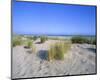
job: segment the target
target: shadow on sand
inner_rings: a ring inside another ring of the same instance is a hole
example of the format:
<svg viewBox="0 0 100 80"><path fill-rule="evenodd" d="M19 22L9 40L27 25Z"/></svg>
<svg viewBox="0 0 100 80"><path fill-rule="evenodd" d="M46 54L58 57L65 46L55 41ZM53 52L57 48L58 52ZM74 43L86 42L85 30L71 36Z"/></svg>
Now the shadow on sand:
<svg viewBox="0 0 100 80"><path fill-rule="evenodd" d="M41 42L37 42L34 44L41 44Z"/></svg>
<svg viewBox="0 0 100 80"><path fill-rule="evenodd" d="M28 46L24 46L25 49L29 49L29 47Z"/></svg>
<svg viewBox="0 0 100 80"><path fill-rule="evenodd" d="M94 48L87 48L88 50L93 52L96 53L96 49Z"/></svg>
<svg viewBox="0 0 100 80"><path fill-rule="evenodd" d="M79 45L76 46L79 47L83 49L87 49L87 50L92 52L95 53L96 53L96 48L85 48Z"/></svg>
<svg viewBox="0 0 100 80"><path fill-rule="evenodd" d="M48 58L48 51L46 50L40 50L37 55L37 56L43 60L47 60Z"/></svg>

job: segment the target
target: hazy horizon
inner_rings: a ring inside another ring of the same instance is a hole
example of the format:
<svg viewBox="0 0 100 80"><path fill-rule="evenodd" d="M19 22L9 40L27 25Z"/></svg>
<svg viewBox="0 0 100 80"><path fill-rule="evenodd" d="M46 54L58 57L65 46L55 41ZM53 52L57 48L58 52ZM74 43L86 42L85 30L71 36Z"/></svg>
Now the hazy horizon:
<svg viewBox="0 0 100 80"><path fill-rule="evenodd" d="M23 33L20 34L16 33L18 34L14 33L12 34L15 35L26 35L39 36L43 35L50 36L97 36L95 35L85 35L75 34L77 35L74 34L70 34L72 35L68 34L70 35L66 34L21 34Z"/></svg>
<svg viewBox="0 0 100 80"><path fill-rule="evenodd" d="M53 4L44 3L40 3L18 2L14 2L12 6L13 6L12 12L13 18L12 16L13 26L13 33L18 34L36 34L41 35L41 34L58 35L96 35L96 7L94 6L85 6L75 5Z"/></svg>

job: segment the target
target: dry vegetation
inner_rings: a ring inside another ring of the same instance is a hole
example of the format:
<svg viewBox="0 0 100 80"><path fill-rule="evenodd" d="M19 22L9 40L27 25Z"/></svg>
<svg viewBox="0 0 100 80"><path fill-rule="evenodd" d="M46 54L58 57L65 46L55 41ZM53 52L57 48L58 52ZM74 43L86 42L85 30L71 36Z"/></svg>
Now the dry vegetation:
<svg viewBox="0 0 100 80"><path fill-rule="evenodd" d="M27 47L33 50L31 51L34 53L36 50L35 45L34 45L32 40L27 40Z"/></svg>
<svg viewBox="0 0 100 80"><path fill-rule="evenodd" d="M26 49L27 48L33 49L32 50L32 52L35 52L35 45L33 43L34 38L33 40L34 36L33 38L31 37L32 38L28 37L26 40L22 40L22 37L18 36L17 36L13 38L12 43L13 47L19 46L20 45L24 45Z"/></svg>
<svg viewBox="0 0 100 80"><path fill-rule="evenodd" d="M21 37L17 36L18 37L14 37L12 41L13 44L11 45L14 47L18 45L21 45L22 43Z"/></svg>
<svg viewBox="0 0 100 80"><path fill-rule="evenodd" d="M32 42L33 41L29 40L27 42L27 47L30 48L32 47Z"/></svg>
<svg viewBox="0 0 100 80"><path fill-rule="evenodd" d="M67 51L70 49L71 45L71 41L73 43L79 43L80 44L85 43L92 44L96 44L96 39L90 39L89 41L89 39L78 36L76 37L72 37L70 41L68 43L68 40L64 40L66 39L62 40L57 38L56 42L57 41L59 41L51 45L50 46L50 47L48 51L48 61L55 60L63 60L64 58L64 54L68 52ZM32 52L35 52L36 50L36 48L33 42L33 41L37 39L37 38L36 36L32 37L27 37L27 40L23 41L21 37L19 36L15 37L13 39L13 47L17 46L18 45L22 45L23 44L32 50ZM48 36L42 36L38 37L39 39L40 37L40 43L43 43L50 38L46 37Z"/></svg>
<svg viewBox="0 0 100 80"><path fill-rule="evenodd" d="M77 43L84 44L82 43L92 44L96 45L96 38L91 38L89 39L85 37L77 36L76 37L72 37L71 39L72 43Z"/></svg>
<svg viewBox="0 0 100 80"><path fill-rule="evenodd" d="M56 42L55 44L51 45L49 50L48 51L48 60L50 61L55 59L59 60L63 60L64 59L64 55L69 49L71 45L70 43L66 42Z"/></svg>
<svg viewBox="0 0 100 80"><path fill-rule="evenodd" d="M43 43L48 39L47 36L40 36L40 42Z"/></svg>
<svg viewBox="0 0 100 80"><path fill-rule="evenodd" d="M66 75L87 74L96 73L95 68L96 68L95 65L96 47L93 43L92 45L92 40L89 42L87 42L87 38L86 40L82 38L78 37L75 37L71 39L67 38L69 39L64 38L64 40L62 37L56 38L51 38L44 36L39 36L35 37L31 36L14 36L12 41L13 43L13 55L12 59L13 63L13 78L25 77L25 78L30 76L34 77L41 76L53 76ZM95 42L97 40L94 40L94 44ZM83 44L84 43L86 44Z"/></svg>

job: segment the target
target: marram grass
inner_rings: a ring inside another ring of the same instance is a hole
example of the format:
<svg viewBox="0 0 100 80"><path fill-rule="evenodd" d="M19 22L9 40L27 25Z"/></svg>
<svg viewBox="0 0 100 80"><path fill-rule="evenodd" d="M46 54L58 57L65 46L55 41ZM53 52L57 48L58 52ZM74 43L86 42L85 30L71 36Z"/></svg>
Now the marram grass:
<svg viewBox="0 0 100 80"><path fill-rule="evenodd" d="M36 52L36 48L34 44L33 44L31 48L32 48L32 52L36 53L34 52Z"/></svg>
<svg viewBox="0 0 100 80"><path fill-rule="evenodd" d="M32 52L35 52L36 50L36 49L35 45L34 45L32 40L29 40L27 44L28 47L32 49Z"/></svg>
<svg viewBox="0 0 100 80"><path fill-rule="evenodd" d="M62 42L57 42L53 45L51 45L49 50L48 51L48 60L50 61L55 59L58 60L63 60L64 58L64 54L67 53L68 50L70 49L71 45L69 42L64 42L66 41Z"/></svg>
<svg viewBox="0 0 100 80"><path fill-rule="evenodd" d="M30 40L28 40L27 45L27 47L31 48L32 46L32 41Z"/></svg>
<svg viewBox="0 0 100 80"><path fill-rule="evenodd" d="M46 36L40 36L40 42L43 43L49 38Z"/></svg>
<svg viewBox="0 0 100 80"><path fill-rule="evenodd" d="M13 48L14 47L18 45L21 45L22 43L22 41L20 37L18 35L17 37L13 37L12 44Z"/></svg>

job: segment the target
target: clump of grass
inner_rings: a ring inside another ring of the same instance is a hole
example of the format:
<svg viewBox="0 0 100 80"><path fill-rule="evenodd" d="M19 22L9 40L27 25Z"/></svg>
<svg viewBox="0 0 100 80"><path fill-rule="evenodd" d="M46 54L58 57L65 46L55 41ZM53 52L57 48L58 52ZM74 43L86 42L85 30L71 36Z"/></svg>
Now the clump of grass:
<svg viewBox="0 0 100 80"><path fill-rule="evenodd" d="M97 45L96 44L96 38L92 38L89 40L89 44Z"/></svg>
<svg viewBox="0 0 100 80"><path fill-rule="evenodd" d="M32 49L32 52L35 52L36 50L35 46L32 42L32 40L28 40L27 45L27 47Z"/></svg>
<svg viewBox="0 0 100 80"><path fill-rule="evenodd" d="M35 40L39 37L35 36L27 36L27 39L34 40Z"/></svg>
<svg viewBox="0 0 100 80"><path fill-rule="evenodd" d="M21 41L19 40L13 40L13 47L18 46L16 45L21 45Z"/></svg>
<svg viewBox="0 0 100 80"><path fill-rule="evenodd" d="M55 49L55 54L54 58L56 59L60 59L60 60L64 59L64 50L62 44L58 43L60 44L56 44Z"/></svg>
<svg viewBox="0 0 100 80"><path fill-rule="evenodd" d="M18 45L21 45L22 43L21 38L19 37L14 37L12 41L13 48L14 47Z"/></svg>
<svg viewBox="0 0 100 80"><path fill-rule="evenodd" d="M93 40L92 44L96 45L96 39L93 39Z"/></svg>
<svg viewBox="0 0 100 80"><path fill-rule="evenodd" d="M54 40L59 40L59 38L57 37L49 37L49 39Z"/></svg>
<svg viewBox="0 0 100 80"><path fill-rule="evenodd" d="M61 60L65 59L64 58L64 54L68 51L70 47L70 43L64 42L59 42L55 43L53 46L52 44L48 52L48 60L50 61L54 59Z"/></svg>
<svg viewBox="0 0 100 80"><path fill-rule="evenodd" d="M75 36L77 37L72 37L71 41L73 42L71 43L78 43L82 44L83 43L87 43L89 41L87 39L80 36Z"/></svg>
<svg viewBox="0 0 100 80"><path fill-rule="evenodd" d="M36 48L35 45L32 44L32 48L31 46L32 50L32 52L36 52Z"/></svg>
<svg viewBox="0 0 100 80"><path fill-rule="evenodd" d="M61 46L64 53L68 51L69 50L71 46L71 42L67 42L65 41L61 43Z"/></svg>
<svg viewBox="0 0 100 80"><path fill-rule="evenodd" d="M27 45L27 47L31 48L32 46L32 41L30 40L28 40Z"/></svg>
<svg viewBox="0 0 100 80"><path fill-rule="evenodd" d="M34 35L33 40L35 40L39 37L35 36Z"/></svg>
<svg viewBox="0 0 100 80"><path fill-rule="evenodd" d="M40 36L40 42L43 43L48 39L46 36Z"/></svg>
<svg viewBox="0 0 100 80"><path fill-rule="evenodd" d="M51 45L49 50L48 51L48 60L50 61L54 59L56 53L55 52L55 46L53 45Z"/></svg>
<svg viewBox="0 0 100 80"><path fill-rule="evenodd" d="M91 44L95 44L96 46L96 39L94 38L89 38L78 36L74 37L71 38L72 43L78 43L83 44L84 43Z"/></svg>

